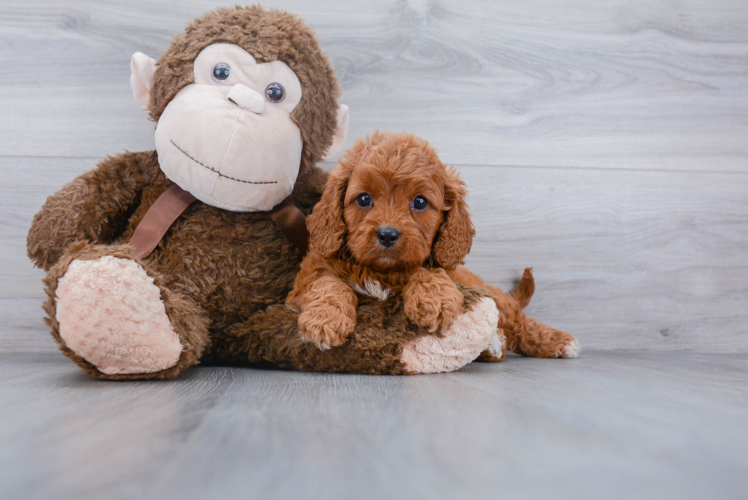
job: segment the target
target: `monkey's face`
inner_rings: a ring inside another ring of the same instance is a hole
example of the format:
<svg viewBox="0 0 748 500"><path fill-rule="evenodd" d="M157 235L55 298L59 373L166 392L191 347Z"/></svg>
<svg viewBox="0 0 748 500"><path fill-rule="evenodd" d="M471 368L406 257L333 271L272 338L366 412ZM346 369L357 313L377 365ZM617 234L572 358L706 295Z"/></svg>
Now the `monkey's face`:
<svg viewBox="0 0 748 500"><path fill-rule="evenodd" d="M157 124L155 142L161 168L171 180L206 204L233 211L268 211L286 198L292 191L299 172L303 143L300 131L290 115L302 99L301 85L295 73L281 60L258 64L253 56L237 45L217 43L203 49L194 62L194 83L182 88L166 107Z"/></svg>

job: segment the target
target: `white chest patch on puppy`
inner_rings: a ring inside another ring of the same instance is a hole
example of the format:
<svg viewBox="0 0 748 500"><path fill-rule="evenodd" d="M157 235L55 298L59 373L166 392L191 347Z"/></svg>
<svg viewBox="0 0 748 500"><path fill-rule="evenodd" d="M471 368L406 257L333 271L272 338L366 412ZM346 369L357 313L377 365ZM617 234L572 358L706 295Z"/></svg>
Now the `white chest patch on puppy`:
<svg viewBox="0 0 748 500"><path fill-rule="evenodd" d="M384 287L380 282L370 280L366 280L363 284L363 287L358 284L351 284L352 288L358 293L376 298L381 301L387 300L392 290Z"/></svg>

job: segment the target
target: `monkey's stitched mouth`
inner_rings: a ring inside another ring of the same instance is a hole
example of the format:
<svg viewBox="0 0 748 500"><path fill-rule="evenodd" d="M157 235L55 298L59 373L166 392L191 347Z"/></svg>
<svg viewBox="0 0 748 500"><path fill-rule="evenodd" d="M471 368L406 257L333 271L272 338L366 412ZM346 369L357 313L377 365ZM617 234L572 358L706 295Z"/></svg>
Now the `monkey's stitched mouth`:
<svg viewBox="0 0 748 500"><path fill-rule="evenodd" d="M190 159L201 166L217 174L221 177L238 182L242 183L259 185L272 184L277 184L277 181L248 181L234 178L223 174L217 170L200 162L190 155L176 144L173 140L169 141L181 152Z"/></svg>

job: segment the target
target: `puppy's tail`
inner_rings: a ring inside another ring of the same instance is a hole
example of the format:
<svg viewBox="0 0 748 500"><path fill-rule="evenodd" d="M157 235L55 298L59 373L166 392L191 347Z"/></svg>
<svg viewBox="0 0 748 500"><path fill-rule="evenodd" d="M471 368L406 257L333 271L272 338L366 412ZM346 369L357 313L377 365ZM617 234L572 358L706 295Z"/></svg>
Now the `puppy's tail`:
<svg viewBox="0 0 748 500"><path fill-rule="evenodd" d="M532 272L532 268L526 268L518 285L510 294L518 302L520 309L524 309L529 303L535 291L535 285Z"/></svg>

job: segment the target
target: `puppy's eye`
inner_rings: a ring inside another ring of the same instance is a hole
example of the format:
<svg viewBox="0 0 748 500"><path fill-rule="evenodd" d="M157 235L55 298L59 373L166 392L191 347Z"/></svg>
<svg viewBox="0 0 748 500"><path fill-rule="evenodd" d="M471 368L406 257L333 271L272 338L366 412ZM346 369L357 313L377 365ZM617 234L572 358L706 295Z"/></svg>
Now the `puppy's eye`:
<svg viewBox="0 0 748 500"><path fill-rule="evenodd" d="M278 83L272 83L266 87L265 93L267 98L270 102L277 103L281 102L285 96L284 88Z"/></svg>
<svg viewBox="0 0 748 500"><path fill-rule="evenodd" d="M419 195L415 197L412 203L412 208L417 211L422 211L427 209L429 205L428 201L424 197Z"/></svg>
<svg viewBox="0 0 748 500"><path fill-rule="evenodd" d="M370 208L372 205L372 201L371 196L367 193L361 193L356 199L357 205L362 208Z"/></svg>
<svg viewBox="0 0 748 500"><path fill-rule="evenodd" d="M212 75L215 82L221 83L225 82L229 77L231 72L229 64L223 63L219 63L213 68Z"/></svg>

